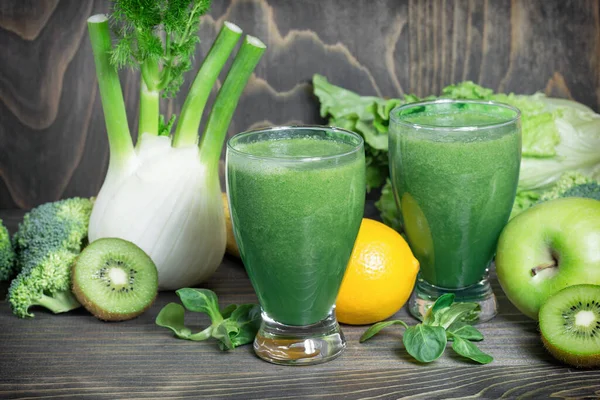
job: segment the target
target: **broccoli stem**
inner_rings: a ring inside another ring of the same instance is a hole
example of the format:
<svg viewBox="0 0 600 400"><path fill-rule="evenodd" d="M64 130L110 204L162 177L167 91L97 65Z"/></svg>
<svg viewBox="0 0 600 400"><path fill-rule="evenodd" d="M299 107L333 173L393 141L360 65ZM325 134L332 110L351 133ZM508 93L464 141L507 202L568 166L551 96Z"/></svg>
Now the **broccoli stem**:
<svg viewBox="0 0 600 400"><path fill-rule="evenodd" d="M129 129L123 96L117 70L110 64L110 53L112 49L108 20L106 15L98 14L88 18L88 28L93 52L105 121L109 141L110 155L110 161L109 168L113 167L118 170L135 153Z"/></svg>
<svg viewBox="0 0 600 400"><path fill-rule="evenodd" d="M52 296L43 295L30 305L37 305L42 306L50 310L55 314L60 313L67 312L74 309L79 308L81 305L70 291L64 291L60 292L57 292Z"/></svg>
<svg viewBox="0 0 600 400"><path fill-rule="evenodd" d="M255 67L265 51L266 47L258 38L248 35L245 39L239 51L234 60L232 65L222 86L219 91L203 133L202 139L200 143L200 159L203 164L214 170L218 169L218 163L228 127L241 95Z"/></svg>
<svg viewBox="0 0 600 400"><path fill-rule="evenodd" d="M218 76L242 34L242 30L234 24L226 21L203 62L201 67L196 76L184 103L179 119L173 141L173 147L182 147L195 145L198 136L198 132L202 115L208 98Z"/></svg>

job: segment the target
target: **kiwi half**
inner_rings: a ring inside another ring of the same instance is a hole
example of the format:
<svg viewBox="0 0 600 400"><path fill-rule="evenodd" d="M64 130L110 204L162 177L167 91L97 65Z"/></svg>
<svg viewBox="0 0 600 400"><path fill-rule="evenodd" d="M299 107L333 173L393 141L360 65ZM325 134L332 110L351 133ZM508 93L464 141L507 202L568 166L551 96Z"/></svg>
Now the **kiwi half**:
<svg viewBox="0 0 600 400"><path fill-rule="evenodd" d="M80 303L90 312L99 319L109 321L119 321L131 319L139 315L149 308L156 297L158 289L158 275L156 266L148 255L136 245L128 241L116 238L104 238L95 241L85 248L76 261L72 270L72 276L73 292Z"/></svg>
<svg viewBox="0 0 600 400"><path fill-rule="evenodd" d="M539 321L542 340L548 351L555 357L565 363L578 367L589 367L600 366L600 286L596 285L584 284L580 285L574 285L561 290L549 298L542 306L539 313Z"/></svg>

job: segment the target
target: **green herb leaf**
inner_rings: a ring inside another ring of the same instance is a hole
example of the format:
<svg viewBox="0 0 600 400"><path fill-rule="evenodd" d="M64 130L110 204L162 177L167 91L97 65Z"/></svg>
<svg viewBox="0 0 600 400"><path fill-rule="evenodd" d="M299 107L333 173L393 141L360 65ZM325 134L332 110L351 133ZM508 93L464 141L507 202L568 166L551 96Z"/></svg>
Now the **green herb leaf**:
<svg viewBox="0 0 600 400"><path fill-rule="evenodd" d="M447 329L450 325L456 321L462 321L462 318L469 316L470 314L479 310L479 305L475 303L456 303L452 305L452 306L440 311L436 314L435 319L433 325L441 326Z"/></svg>
<svg viewBox="0 0 600 400"><path fill-rule="evenodd" d="M453 303L455 299L455 295L452 293L445 293L438 298L431 308L431 309L434 313L444 308L446 308L450 307Z"/></svg>
<svg viewBox="0 0 600 400"><path fill-rule="evenodd" d="M454 337L457 336L464 340L479 341L483 340L483 334L478 330L474 327L467 323L459 321L457 321L448 327L447 331L450 335L449 336L449 340L453 340Z"/></svg>
<svg viewBox="0 0 600 400"><path fill-rule="evenodd" d="M204 289L183 288L176 291L177 294L180 298L185 308L190 311L207 313L210 317L213 324L219 324L223 319L219 310L218 301L216 294L212 290Z"/></svg>
<svg viewBox="0 0 600 400"><path fill-rule="evenodd" d="M230 338L233 345L235 347L251 343L254 339L260 327L261 321L261 311L260 306L253 304L245 304L239 306L231 315L228 320L235 323L237 330L233 336L230 331Z"/></svg>
<svg viewBox="0 0 600 400"><path fill-rule="evenodd" d="M212 326L198 333L192 334L191 330L184 325L184 315L185 311L184 307L176 303L169 303L161 310L157 316L155 321L157 325L168 328L174 332L175 336L181 339L196 341L200 341L208 339L211 335Z"/></svg>
<svg viewBox="0 0 600 400"><path fill-rule="evenodd" d="M492 357L480 351L470 340L475 341L484 340L481 332L467 322L478 313L479 305L475 303L454 303L455 295L448 293L439 297L426 313L424 322L410 327L400 320L386 321L375 324L365 331L360 339L361 343L369 339L383 329L391 325L400 324L406 327L403 337L403 343L408 353L417 360L426 363L433 361L441 356L445 350L448 340L453 341L453 347L456 352L470 359L483 364L491 362Z"/></svg>
<svg viewBox="0 0 600 400"><path fill-rule="evenodd" d="M439 326L432 326L421 324L407 328L403 336L403 342L406 349L409 354L419 361L426 363L436 360L444 352L447 342L446 332L444 328Z"/></svg>
<svg viewBox="0 0 600 400"><path fill-rule="evenodd" d="M440 325L435 323L436 321L436 316L440 315L440 311L450 307L454 303L455 295L452 293L445 293L438 298L434 304L430 307L425 316L423 322L426 325Z"/></svg>
<svg viewBox="0 0 600 400"><path fill-rule="evenodd" d="M401 325L408 329L407 324L400 320L393 320L389 321L385 321L377 323L368 328L363 334L359 340L360 343L362 343L369 339L378 333L383 329L392 325Z"/></svg>
<svg viewBox="0 0 600 400"><path fill-rule="evenodd" d="M179 338L188 340L191 333L190 329L186 328L184 324L184 314L185 312L184 307L176 303L169 303L160 311L156 318L155 323L160 326L170 329Z"/></svg>
<svg viewBox="0 0 600 400"><path fill-rule="evenodd" d="M230 305L219 311L217 295L209 289L200 289L184 288L176 291L185 307L176 303L170 303L162 309L156 319L156 324L172 330L178 338L196 341L205 340L212 337L218 340L218 344L221 350L230 350L253 341L260 326L261 320L261 311L260 306L254 304ZM190 329L184 326L184 318L185 308L190 311L207 313L211 318L213 324L202 331L192 334Z"/></svg>
<svg viewBox="0 0 600 400"><path fill-rule="evenodd" d="M222 309L220 312L223 318L226 319L230 317L234 310L236 310L238 306L236 304L232 304Z"/></svg>
<svg viewBox="0 0 600 400"><path fill-rule="evenodd" d="M192 341L201 341L206 340L212 336L213 327L212 325L201 331L194 334L189 335L188 339Z"/></svg>
<svg viewBox="0 0 600 400"><path fill-rule="evenodd" d="M216 327L213 331L213 337L219 340L219 348L222 350L230 350L235 348L230 338L230 333L237 334L237 327L233 324L228 321L224 321Z"/></svg>
<svg viewBox="0 0 600 400"><path fill-rule="evenodd" d="M476 345L467 340L462 339L458 336L454 336L453 341L452 347L455 352L463 356L477 362L481 364L487 364L493 361L493 357L485 353L478 349Z"/></svg>
<svg viewBox="0 0 600 400"><path fill-rule="evenodd" d="M258 320L260 322L260 307L255 304L244 304L239 306L229 315L228 319L235 322L240 326L245 324L254 323Z"/></svg>

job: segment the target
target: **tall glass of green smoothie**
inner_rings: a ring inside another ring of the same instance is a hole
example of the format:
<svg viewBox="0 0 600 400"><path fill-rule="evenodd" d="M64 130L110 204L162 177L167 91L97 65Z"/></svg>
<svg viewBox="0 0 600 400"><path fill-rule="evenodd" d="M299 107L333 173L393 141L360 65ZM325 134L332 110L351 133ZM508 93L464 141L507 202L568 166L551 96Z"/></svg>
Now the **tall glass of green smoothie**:
<svg viewBox="0 0 600 400"><path fill-rule="evenodd" d="M494 317L497 308L496 301L488 280L488 269L493 259L498 238L509 217L515 197L519 174L521 146L520 111L512 106L491 102L443 99L434 101L406 104L391 111L389 141L390 172L395 198L400 209L403 228L412 250L420 263L420 273L409 303L410 312L420 319L441 294L452 292L457 302L474 302L480 305L478 321L485 321Z"/></svg>
<svg viewBox="0 0 600 400"><path fill-rule="evenodd" d="M230 139L227 146L227 187L234 234L243 261L262 308L262 324L254 342L256 355L269 362L288 365L305 365L327 361L339 355L345 347L345 340L335 317L334 304L348 263L364 212L365 192L365 162L363 140L359 135L342 129L323 127L300 126L296 127L277 127L238 134Z"/></svg>

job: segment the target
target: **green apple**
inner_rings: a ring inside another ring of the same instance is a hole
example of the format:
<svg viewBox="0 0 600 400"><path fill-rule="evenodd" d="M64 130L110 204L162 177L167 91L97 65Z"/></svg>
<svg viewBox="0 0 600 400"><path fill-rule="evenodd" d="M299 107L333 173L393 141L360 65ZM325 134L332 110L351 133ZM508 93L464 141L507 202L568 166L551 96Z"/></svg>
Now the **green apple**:
<svg viewBox="0 0 600 400"><path fill-rule="evenodd" d="M515 217L506 226L500 235L496 256L496 269L499 281L509 300L524 314L536 320L541 306L549 296L566 287L577 284L600 284L600 201L583 198L570 197L557 199L538 204Z"/></svg>

